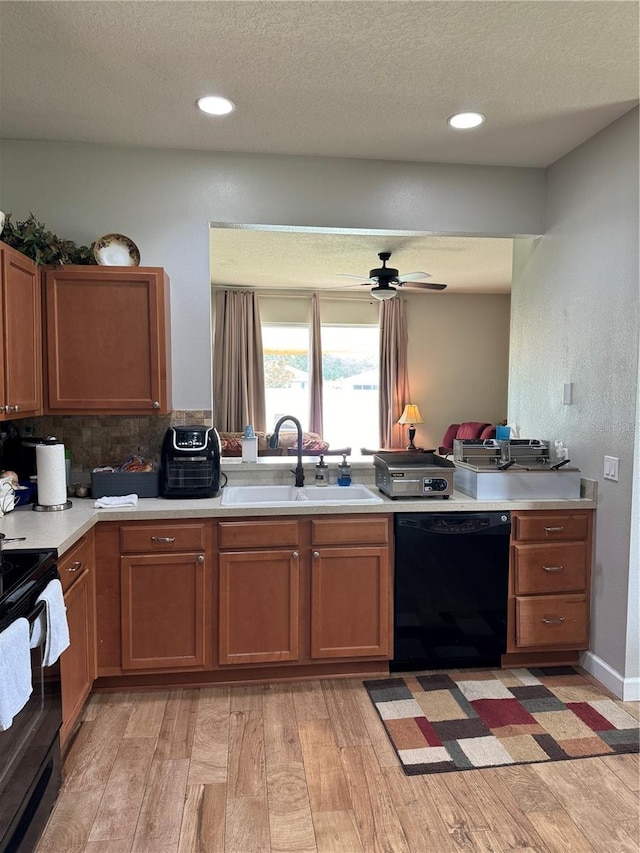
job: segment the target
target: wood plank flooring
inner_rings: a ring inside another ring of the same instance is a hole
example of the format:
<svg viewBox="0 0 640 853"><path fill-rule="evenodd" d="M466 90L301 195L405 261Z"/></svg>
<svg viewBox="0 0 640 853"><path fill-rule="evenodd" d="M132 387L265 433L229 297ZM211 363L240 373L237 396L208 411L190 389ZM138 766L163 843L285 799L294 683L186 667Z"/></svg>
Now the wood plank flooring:
<svg viewBox="0 0 640 853"><path fill-rule="evenodd" d="M460 853L501 853L515 849L522 853L638 853L640 849L639 817L640 771L638 754L410 777L405 776L359 679L143 692L93 694L85 709L82 724L65 761L63 788L36 853ZM639 703L617 703L639 719Z"/></svg>

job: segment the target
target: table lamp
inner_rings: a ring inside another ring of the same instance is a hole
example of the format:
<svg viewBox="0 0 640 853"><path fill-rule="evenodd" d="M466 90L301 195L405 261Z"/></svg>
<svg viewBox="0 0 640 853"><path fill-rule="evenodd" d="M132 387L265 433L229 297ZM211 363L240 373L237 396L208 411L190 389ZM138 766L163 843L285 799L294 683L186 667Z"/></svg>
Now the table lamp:
<svg viewBox="0 0 640 853"><path fill-rule="evenodd" d="M406 404L403 412L398 421L399 424L408 424L408 431L409 443L406 449L409 450L416 450L414 439L416 430L414 425L417 424L423 423L423 420L421 416L417 405L413 404Z"/></svg>

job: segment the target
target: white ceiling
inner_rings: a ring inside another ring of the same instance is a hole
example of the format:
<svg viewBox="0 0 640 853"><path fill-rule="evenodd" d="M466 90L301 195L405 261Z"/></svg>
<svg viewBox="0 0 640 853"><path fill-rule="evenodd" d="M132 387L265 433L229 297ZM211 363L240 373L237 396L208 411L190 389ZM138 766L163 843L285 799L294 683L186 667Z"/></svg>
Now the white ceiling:
<svg viewBox="0 0 640 853"><path fill-rule="evenodd" d="M633 0L280 0L102 0L27 2L0 1L0 132L3 138L259 153L542 167L551 163L633 107L638 99L638 3ZM402 271L425 270L454 289L468 286L468 268L475 267L476 288L504 288L504 253L489 258L491 241L458 241L450 249L431 238L413 255L418 243L403 238L343 240L310 236L304 256L310 287L326 276L329 246L340 253L331 269L358 274L376 266L378 251L394 250L393 265ZM212 268L215 280L236 276L263 280L272 270L284 287L289 278L306 278L292 256L281 271L274 269L288 236L243 231L240 255L229 254L238 234L223 235L217 244L226 270ZM236 112L219 120L202 115L194 106L197 96L222 93L237 104ZM488 115L486 125L474 131L454 132L445 123L450 113L474 108Z"/></svg>

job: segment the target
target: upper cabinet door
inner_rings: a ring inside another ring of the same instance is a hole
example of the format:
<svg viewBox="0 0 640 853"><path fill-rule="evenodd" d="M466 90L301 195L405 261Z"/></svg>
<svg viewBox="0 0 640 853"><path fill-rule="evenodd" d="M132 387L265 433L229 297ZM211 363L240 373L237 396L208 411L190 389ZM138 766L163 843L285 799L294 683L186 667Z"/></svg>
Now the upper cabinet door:
<svg viewBox="0 0 640 853"><path fill-rule="evenodd" d="M0 286L1 299L0 348L3 358L3 367L0 373L0 420L12 419L42 414L42 374L41 370L42 354L41 346L42 334L40 284L36 265L30 258L0 242L1 281Z"/></svg>
<svg viewBox="0 0 640 853"><path fill-rule="evenodd" d="M45 411L52 414L100 413L161 414L171 411L169 280L162 268L71 266L45 270L46 380Z"/></svg>

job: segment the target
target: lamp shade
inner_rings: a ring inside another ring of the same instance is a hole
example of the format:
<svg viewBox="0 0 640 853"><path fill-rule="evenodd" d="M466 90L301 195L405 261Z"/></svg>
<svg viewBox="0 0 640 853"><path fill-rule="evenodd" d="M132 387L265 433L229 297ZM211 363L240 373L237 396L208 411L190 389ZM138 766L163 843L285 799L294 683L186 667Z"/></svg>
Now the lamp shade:
<svg viewBox="0 0 640 853"><path fill-rule="evenodd" d="M375 298L382 301L394 298L397 292L395 288L389 286L385 287L375 286L370 290L370 294Z"/></svg>
<svg viewBox="0 0 640 853"><path fill-rule="evenodd" d="M398 421L399 424L417 424L424 423L417 405L413 404L406 404L403 412Z"/></svg>

